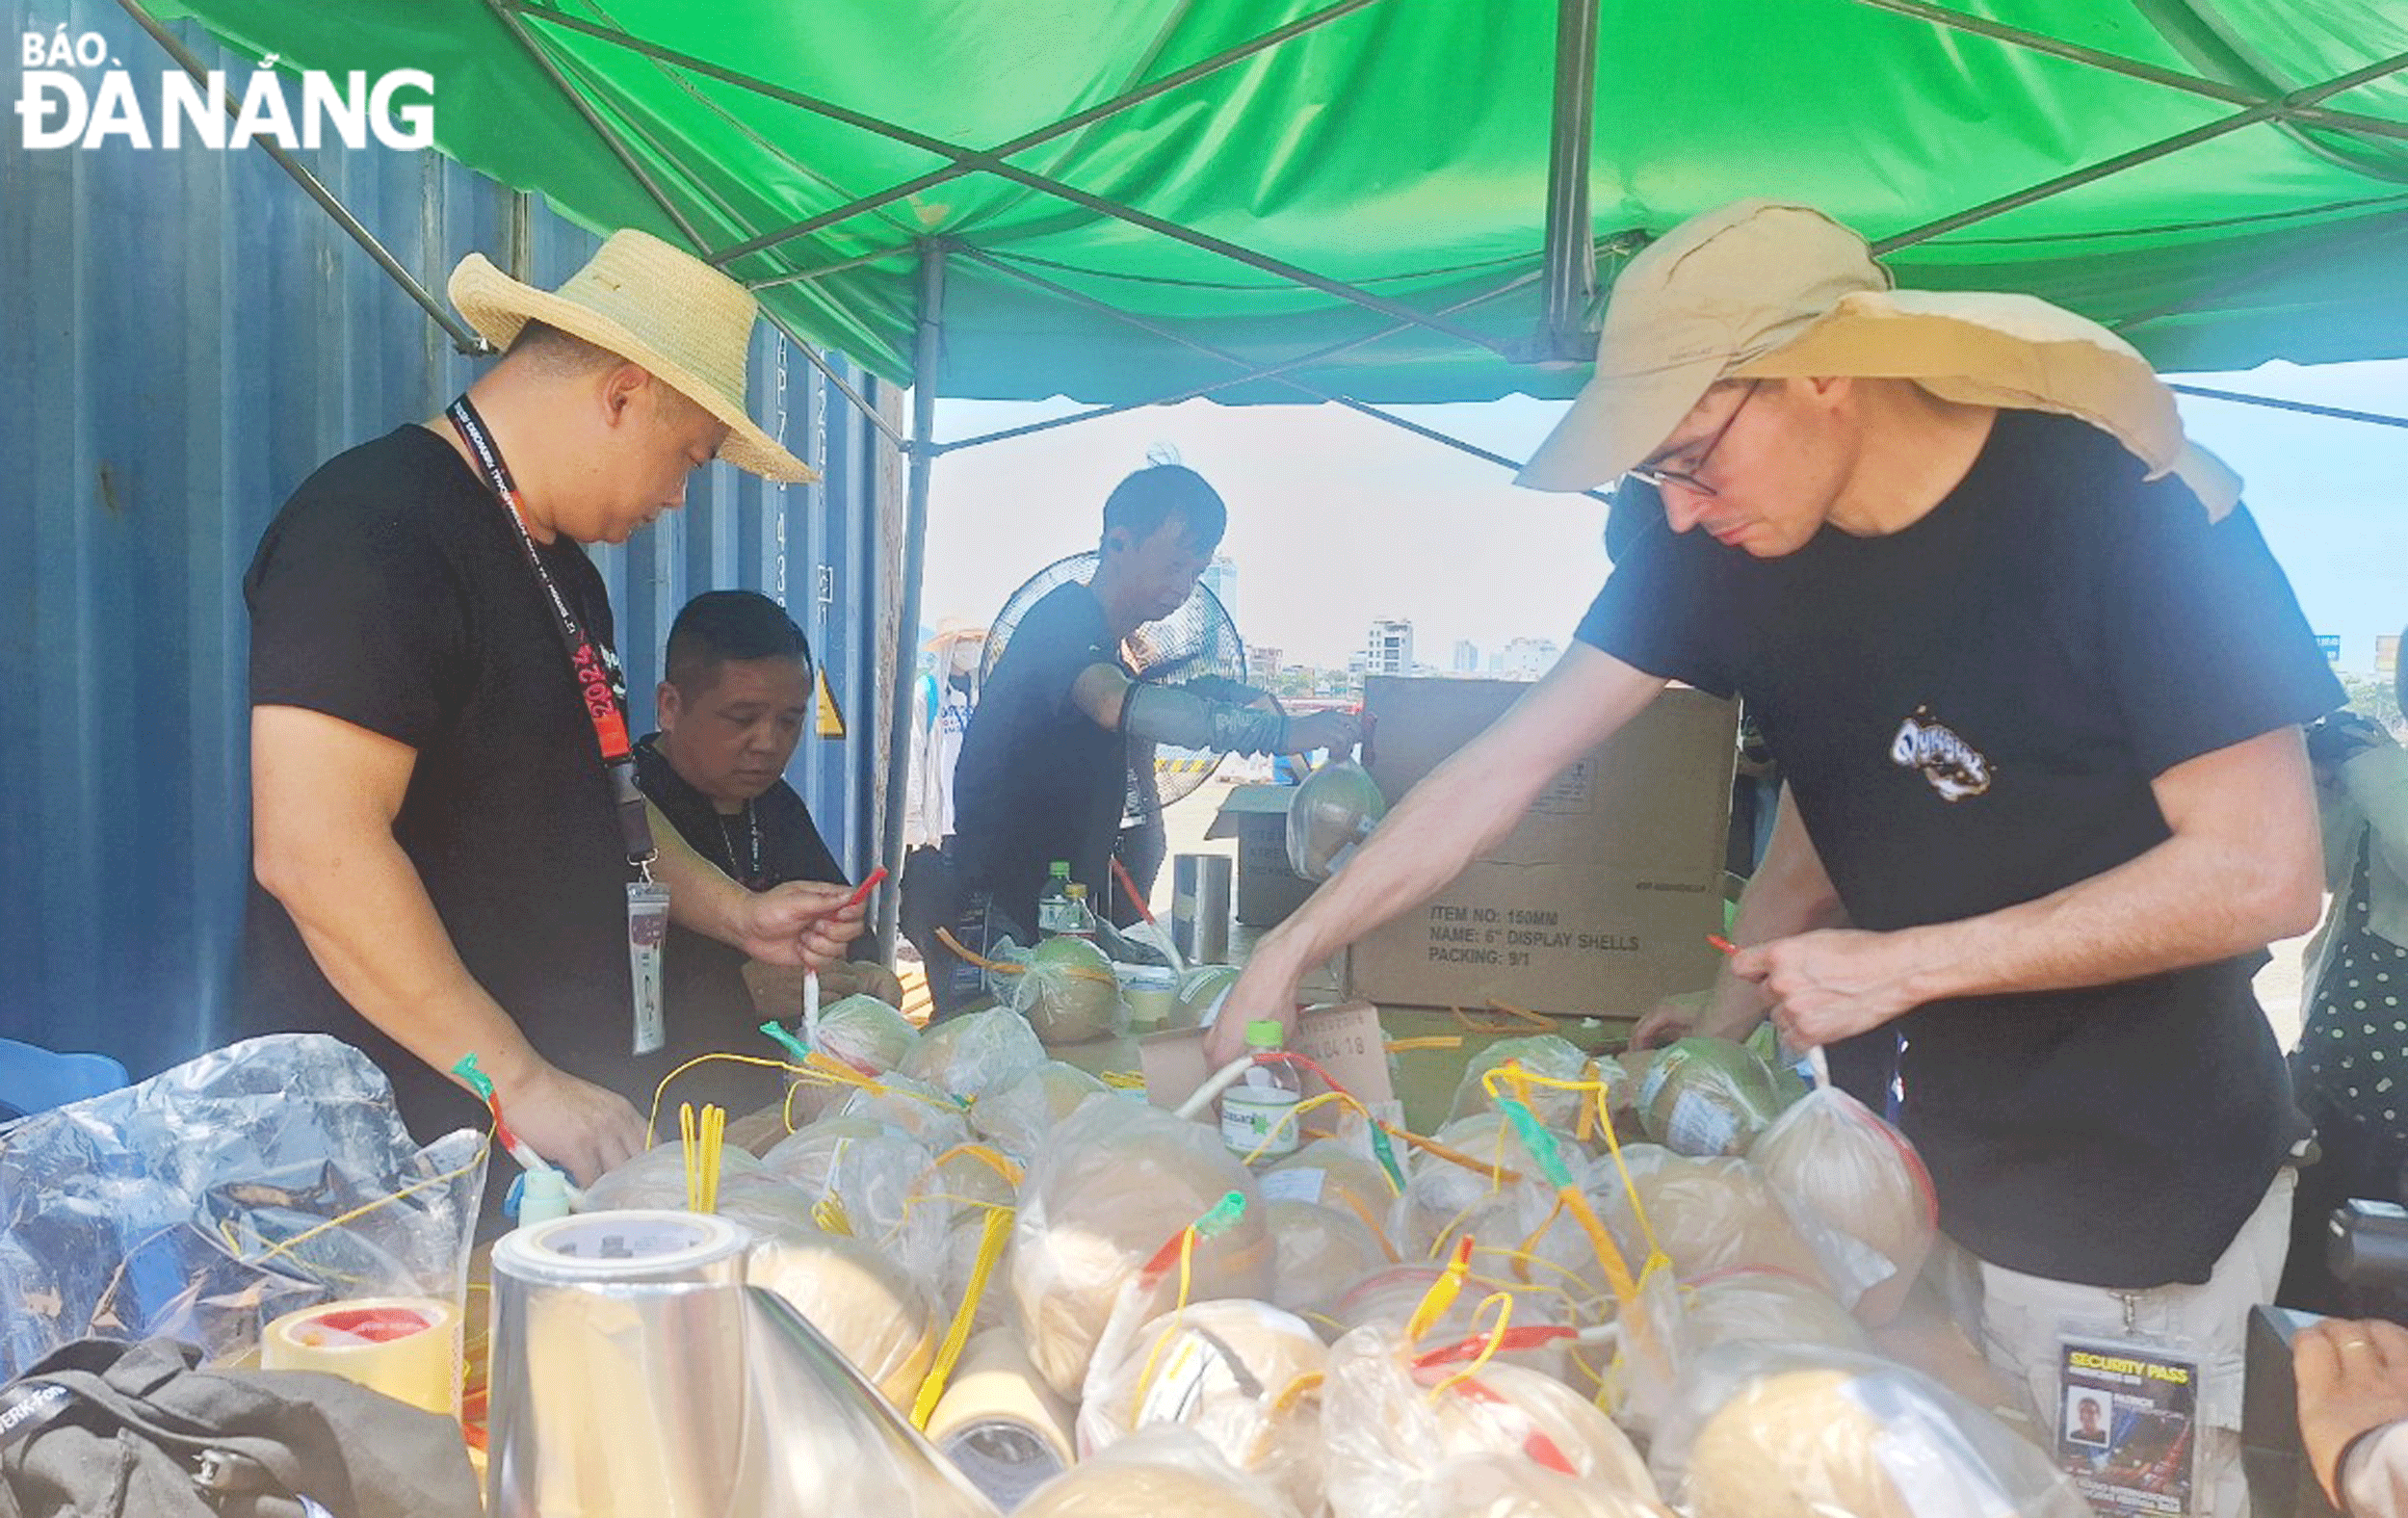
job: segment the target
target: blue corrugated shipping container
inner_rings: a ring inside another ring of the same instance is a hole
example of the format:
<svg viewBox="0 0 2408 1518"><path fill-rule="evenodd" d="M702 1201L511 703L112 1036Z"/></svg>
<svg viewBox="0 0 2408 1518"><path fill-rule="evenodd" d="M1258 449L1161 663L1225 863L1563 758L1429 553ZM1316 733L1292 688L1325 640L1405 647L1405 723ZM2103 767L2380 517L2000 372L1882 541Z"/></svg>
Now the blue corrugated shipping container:
<svg viewBox="0 0 2408 1518"><path fill-rule="evenodd" d="M248 873L246 620L240 581L260 533L290 490L321 461L405 420L433 415L478 368L264 152L202 147L24 150L13 111L0 148L0 503L11 547L0 555L0 1034L53 1047L109 1052L144 1074L222 1041ZM685 599L709 588L756 588L784 602L808 634L851 733L844 743L806 737L790 772L838 854L857 875L877 851L872 814L885 655L874 642L879 555L877 435L801 354L765 327L752 352L754 413L794 451L824 469L822 484L779 488L719 465L696 479L685 508L621 549L594 550L614 598L639 730L649 726L662 639ZM598 239L439 156L370 146L300 155L402 263L432 290L472 249L548 287L581 265ZM103 0L0 0L0 98L19 98L23 34L98 34L116 63L151 85L171 61L120 9ZM224 55L196 27L175 31L215 67ZM877 398L867 375L840 367L856 388Z"/></svg>

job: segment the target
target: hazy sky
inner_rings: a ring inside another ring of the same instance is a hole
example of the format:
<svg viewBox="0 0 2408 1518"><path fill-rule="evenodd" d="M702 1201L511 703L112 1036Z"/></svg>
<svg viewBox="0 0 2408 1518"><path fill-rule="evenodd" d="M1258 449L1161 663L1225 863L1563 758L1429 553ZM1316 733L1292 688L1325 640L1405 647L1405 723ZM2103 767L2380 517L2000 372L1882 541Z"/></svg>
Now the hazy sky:
<svg viewBox="0 0 2408 1518"><path fill-rule="evenodd" d="M1278 645L1290 660L1340 667L1376 616L1411 618L1420 661L1448 668L1454 641L1468 638L1488 654L1518 635L1565 641L1610 566L1601 544L1604 505L1584 498L1517 489L1503 469L1339 407L1224 406L1201 401L1115 416L949 455L936 466L923 616L987 620L1019 583L1054 558L1093 546L1104 495L1158 445L1212 479L1232 509L1224 549L1240 566L1238 623L1249 643ZM2190 432L2244 475L2248 499L2317 632L2342 636L2343 668L2370 669L2374 637L2408 624L2408 431L2185 398ZM2249 374L2195 377L2202 384L2408 416L2408 361L2308 367L2274 364ZM1491 404L1403 408L1415 420L1517 458L1528 456L1563 406L1519 398ZM965 437L1073 409L1065 404L946 403L939 408L939 437Z"/></svg>

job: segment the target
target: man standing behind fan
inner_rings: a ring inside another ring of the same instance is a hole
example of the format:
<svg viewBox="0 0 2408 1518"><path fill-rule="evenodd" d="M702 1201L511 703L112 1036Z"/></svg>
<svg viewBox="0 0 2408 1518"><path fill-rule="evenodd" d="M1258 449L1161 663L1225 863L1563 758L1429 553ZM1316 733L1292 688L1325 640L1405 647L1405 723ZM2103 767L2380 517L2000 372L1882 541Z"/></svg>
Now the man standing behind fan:
<svg viewBox="0 0 2408 1518"><path fill-rule="evenodd" d="M1176 613L1191 596L1226 528L1226 505L1203 477L1179 464L1155 464L1124 478L1105 502L1099 565L1090 581L1062 583L1022 616L989 673L963 743L955 776L956 832L962 903L956 936L982 954L1007 933L1023 945L1033 940L1037 902L1053 861L1065 861L1098 911L1114 914L1111 863L1129 792L1131 741L1220 751L1293 752L1351 744L1358 726L1350 713L1322 713L1292 720L1277 711L1220 699L1195 689L1141 682L1123 645L1141 626ZM958 1010L980 993L977 970L946 952L929 964L939 1016Z"/></svg>

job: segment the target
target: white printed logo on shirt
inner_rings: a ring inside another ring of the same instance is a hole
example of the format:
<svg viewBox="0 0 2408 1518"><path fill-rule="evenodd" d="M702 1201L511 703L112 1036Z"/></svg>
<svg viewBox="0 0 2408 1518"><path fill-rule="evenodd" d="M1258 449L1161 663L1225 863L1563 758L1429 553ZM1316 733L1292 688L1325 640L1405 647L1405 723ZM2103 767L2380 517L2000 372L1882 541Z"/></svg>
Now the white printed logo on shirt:
<svg viewBox="0 0 2408 1518"><path fill-rule="evenodd" d="M1902 722L1890 747L1890 759L1901 768L1919 770L1944 799L1952 802L1986 792L1992 780L1989 760L1951 729L1932 719L1927 707L1918 706L1913 715Z"/></svg>

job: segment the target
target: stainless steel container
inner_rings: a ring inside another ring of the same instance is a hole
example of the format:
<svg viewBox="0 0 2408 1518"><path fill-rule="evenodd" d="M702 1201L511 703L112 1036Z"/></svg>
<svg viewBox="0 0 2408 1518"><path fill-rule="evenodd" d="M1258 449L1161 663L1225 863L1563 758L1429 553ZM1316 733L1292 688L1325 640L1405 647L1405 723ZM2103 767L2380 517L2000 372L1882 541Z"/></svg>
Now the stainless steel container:
<svg viewBox="0 0 2408 1518"><path fill-rule="evenodd" d="M1232 901L1233 862L1227 855L1184 853L1174 856L1173 941L1190 965L1227 962Z"/></svg>
<svg viewBox="0 0 2408 1518"><path fill-rule="evenodd" d="M996 1510L782 1296L742 1281L750 1236L740 1226L714 1216L636 1211L579 1215L509 1234L494 1248L490 1490L494 1518L720 1518L825 1513L909 1513L915 1518L997 1518Z"/></svg>

